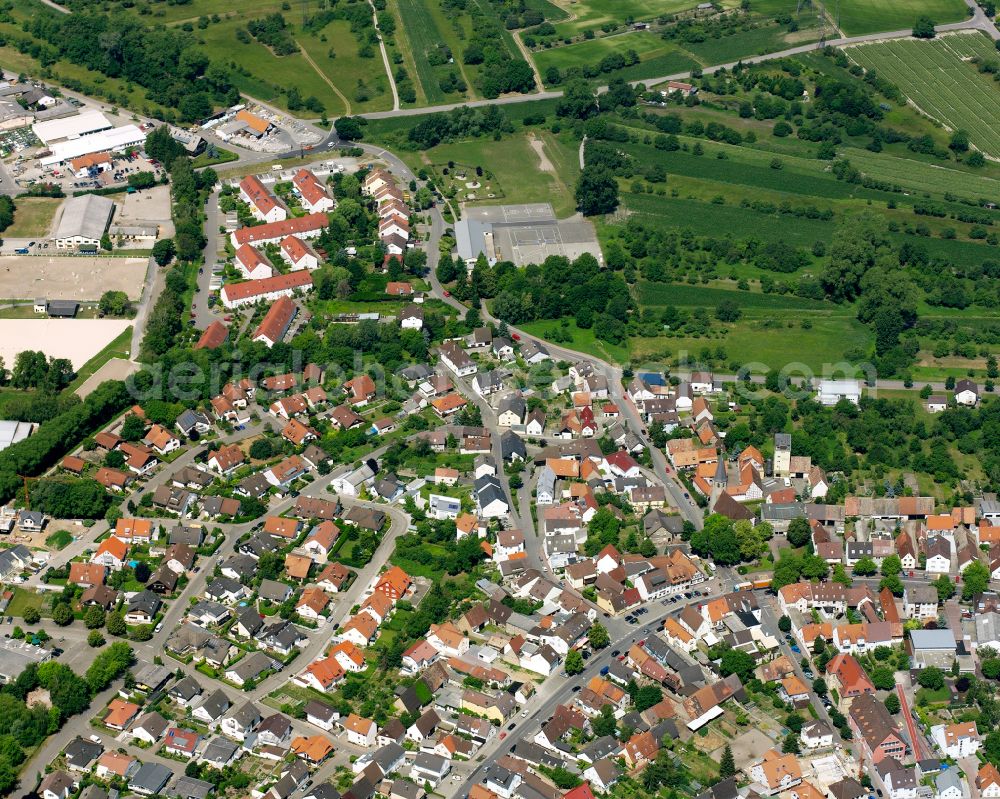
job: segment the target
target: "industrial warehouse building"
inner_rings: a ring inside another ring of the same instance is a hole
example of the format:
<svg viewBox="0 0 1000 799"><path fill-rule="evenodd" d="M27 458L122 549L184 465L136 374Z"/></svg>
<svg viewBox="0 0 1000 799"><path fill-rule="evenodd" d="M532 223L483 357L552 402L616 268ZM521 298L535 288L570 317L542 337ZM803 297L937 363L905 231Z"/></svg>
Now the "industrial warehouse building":
<svg viewBox="0 0 1000 799"><path fill-rule="evenodd" d="M55 246L60 249L67 249L85 246L95 247L100 245L101 239L107 230L115 209L115 203L107 197L91 194L69 198L63 205L62 212L54 237Z"/></svg>
<svg viewBox="0 0 1000 799"><path fill-rule="evenodd" d="M66 164L81 156L99 152L120 152L132 147L144 145L146 134L135 125L130 125L102 131L54 143L49 147L51 154L40 159L40 163L46 167Z"/></svg>
<svg viewBox="0 0 1000 799"><path fill-rule="evenodd" d="M97 110L89 110L73 116L58 118L36 123L31 127L34 133L46 146L67 140L74 140L103 131L107 131L113 128L112 124L103 113Z"/></svg>

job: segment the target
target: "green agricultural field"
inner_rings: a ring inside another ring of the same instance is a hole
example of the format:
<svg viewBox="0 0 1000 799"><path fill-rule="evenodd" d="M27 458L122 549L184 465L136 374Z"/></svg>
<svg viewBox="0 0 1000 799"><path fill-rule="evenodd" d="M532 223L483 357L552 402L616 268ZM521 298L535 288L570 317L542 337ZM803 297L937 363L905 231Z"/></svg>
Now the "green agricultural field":
<svg viewBox="0 0 1000 799"><path fill-rule="evenodd" d="M729 36L707 39L703 42L686 44L684 48L705 65L712 65L734 62L742 57L777 51L791 47L818 41L821 37L820 29L814 25L813 20L802 19L800 30L793 33L788 32L786 27L767 22L758 27Z"/></svg>
<svg viewBox="0 0 1000 799"><path fill-rule="evenodd" d="M995 123L1000 113L1000 94L991 75L979 73L974 65L965 60L977 56L993 59L997 51L983 33L950 35L927 41L908 39L861 45L847 49L848 55L861 66L888 76L920 109L952 130L965 129L973 144L988 155L1000 156L1000 131Z"/></svg>
<svg viewBox="0 0 1000 799"><path fill-rule="evenodd" d="M688 151L664 151L643 145L623 145L622 149L635 156L638 163L647 164L655 163L663 166L669 175L678 175L744 185L818 198L843 199L851 197L880 195L862 187L837 180L831 173L825 171L827 163L812 159L781 156L782 170L770 167L775 158L774 153L738 146L713 143L707 146L719 149L727 154L727 159L720 159L707 155L697 156ZM694 142L683 136L682 141Z"/></svg>
<svg viewBox="0 0 1000 799"><path fill-rule="evenodd" d="M365 59L358 57L359 45L347 21L334 20L317 35L305 34L299 29L294 31L295 40L307 53L277 57L268 48L254 41L243 43L236 38L237 29L245 27L246 21L259 13L255 8L252 13L231 17L198 33L206 53L213 58L233 62L250 74L236 74L236 82L240 90L252 97L287 108L283 91L295 85L303 98L314 96L322 102L330 116L392 108L391 94L381 58L376 51L375 57ZM368 99L359 99L359 80L365 85ZM284 12L291 25L293 19Z"/></svg>
<svg viewBox="0 0 1000 799"><path fill-rule="evenodd" d="M966 4L961 0L839 0L839 4L828 4L827 9L831 16L839 16L839 24L845 35L851 36L911 28L919 16L926 15L937 24L956 22L966 18Z"/></svg>
<svg viewBox="0 0 1000 799"><path fill-rule="evenodd" d="M642 282L637 284L635 292L637 299L641 306L713 307L726 298L732 300L744 311L768 311L841 310L837 306L827 301L810 299L791 295L769 294L745 291L734 291L729 289L653 282Z"/></svg>
<svg viewBox="0 0 1000 799"><path fill-rule="evenodd" d="M568 69L596 64L609 54L634 50L639 56L639 63L602 75L598 80L605 82L612 78L636 80L686 72L698 66L699 62L677 46L648 31L633 31L628 33L582 41L569 45L539 50L533 53L532 57L543 78L547 69L554 66L562 72Z"/></svg>
<svg viewBox="0 0 1000 799"><path fill-rule="evenodd" d="M623 53L630 49L636 51L642 61L676 51L677 48L658 35L649 31L631 31L626 33L580 41L573 44L543 49L534 54L535 63L541 71L553 66L563 70L573 67L581 67L597 63L605 56L615 52Z"/></svg>
<svg viewBox="0 0 1000 799"><path fill-rule="evenodd" d="M834 229L834 223L807 219L784 219L776 214L760 213L734 204L725 205L680 198L625 192L622 196L622 204L643 222L657 228L666 230L681 229L690 230L699 235L731 235L736 238L754 237L767 241L782 241L795 246L809 248L817 241L829 241Z"/></svg>
<svg viewBox="0 0 1000 799"><path fill-rule="evenodd" d="M518 325L518 327L533 336L549 340L571 349L594 356L612 363L625 364L629 362L629 346L620 346L599 340L595 336L592 329L582 329L577 327L574 320L566 318L557 320L539 320ZM630 340L627 345L633 345L636 340Z"/></svg>
<svg viewBox="0 0 1000 799"><path fill-rule="evenodd" d="M941 194L949 193L956 196L975 200L1000 197L1000 180L978 174L967 168L958 167L954 164L932 164L910 158L892 156L885 153L876 154L864 149L849 148L843 153L844 157L865 174L880 180L888 181L920 191Z"/></svg>
<svg viewBox="0 0 1000 799"><path fill-rule="evenodd" d="M309 56L313 71L337 96L342 102L346 101L349 105L348 113L391 109L392 105L392 96L381 55L376 47L373 58L362 58L359 54L359 45L346 20L335 20L322 29L317 35L301 35L296 39ZM369 99L362 100L358 89L363 86ZM334 113L328 112L332 118Z"/></svg>
<svg viewBox="0 0 1000 799"><path fill-rule="evenodd" d="M660 16L672 14L691 9L698 5L698 0L579 0L557 0L556 5L569 14L569 19L555 25L559 37L574 36L588 29L598 29L606 23L622 24L627 17L636 20L652 20Z"/></svg>
<svg viewBox="0 0 1000 799"><path fill-rule="evenodd" d="M850 350L866 350L871 347L873 338L869 330L850 314L824 315L810 312L805 328L801 311L783 313L746 314L743 319L708 337L664 337L636 339L632 342L631 355L634 362L672 362L685 353L694 359L706 347L712 350L721 347L725 349L727 361L764 364L769 369L780 369L791 363L800 363L813 370L820 371L824 365L840 362Z"/></svg>
<svg viewBox="0 0 1000 799"><path fill-rule="evenodd" d="M444 34L444 27L438 24L439 13L433 13L431 7L437 5L436 0L396 0L401 16L405 23L397 32L397 37L404 37L415 64L416 73L413 77L421 86L429 104L440 104L462 98L457 93L447 94L440 88L440 79L451 71L461 71L458 65L461 59L461 52L456 50L456 44L448 42ZM456 63L434 67L427 58L441 43L447 43L452 49L452 53Z"/></svg>

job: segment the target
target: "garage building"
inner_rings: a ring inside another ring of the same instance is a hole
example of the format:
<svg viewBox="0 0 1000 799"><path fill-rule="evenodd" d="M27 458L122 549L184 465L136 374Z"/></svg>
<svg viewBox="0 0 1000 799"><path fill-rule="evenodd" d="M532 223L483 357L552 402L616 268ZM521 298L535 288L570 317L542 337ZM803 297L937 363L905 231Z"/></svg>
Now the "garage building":
<svg viewBox="0 0 1000 799"><path fill-rule="evenodd" d="M107 197L91 194L69 198L64 204L61 217L54 237L55 247L62 249L69 249L86 245L99 246L101 238L107 230L115 208L115 203Z"/></svg>

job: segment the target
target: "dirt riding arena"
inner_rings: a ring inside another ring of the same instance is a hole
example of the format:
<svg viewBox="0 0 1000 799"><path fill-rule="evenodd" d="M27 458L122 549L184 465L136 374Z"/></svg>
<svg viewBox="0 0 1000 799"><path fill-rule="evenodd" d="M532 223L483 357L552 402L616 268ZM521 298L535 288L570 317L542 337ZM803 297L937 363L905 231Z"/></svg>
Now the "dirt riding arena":
<svg viewBox="0 0 1000 799"><path fill-rule="evenodd" d="M75 369L79 369L132 324L130 320L42 319L0 319L0 355L6 365L13 365L18 353L27 350L39 350L52 357L69 359Z"/></svg>
<svg viewBox="0 0 1000 799"><path fill-rule="evenodd" d="M83 301L98 300L103 292L110 290L124 291L131 300L139 300L147 269L148 259L118 257L5 255L0 258L0 299L63 299Z"/></svg>

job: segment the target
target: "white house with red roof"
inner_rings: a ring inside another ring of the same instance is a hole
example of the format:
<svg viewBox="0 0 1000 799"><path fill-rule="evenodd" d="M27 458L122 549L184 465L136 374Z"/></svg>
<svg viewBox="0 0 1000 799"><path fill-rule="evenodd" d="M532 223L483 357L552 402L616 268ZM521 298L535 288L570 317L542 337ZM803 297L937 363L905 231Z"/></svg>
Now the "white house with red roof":
<svg viewBox="0 0 1000 799"><path fill-rule="evenodd" d="M281 240L290 235L302 238L313 238L320 235L321 231L330 224L327 214L317 213L254 226L239 228L230 234L231 243L237 248L244 244L262 245L270 243L278 244Z"/></svg>
<svg viewBox="0 0 1000 799"><path fill-rule="evenodd" d="M288 215L286 209L277 199L263 184L257 176L251 175L242 179L239 185L239 197L248 204L254 217L264 222L272 223L286 220Z"/></svg>
<svg viewBox="0 0 1000 799"><path fill-rule="evenodd" d="M258 250L248 244L245 244L238 248L235 255L234 264L242 276L249 280L259 280L272 277L274 273L272 265Z"/></svg>
<svg viewBox="0 0 1000 799"><path fill-rule="evenodd" d="M313 281L308 272L302 270L285 274L280 274L269 278L224 285L220 293L223 304L228 310L265 301L274 301L281 297L293 297L296 291L307 292L313 289Z"/></svg>
<svg viewBox="0 0 1000 799"><path fill-rule="evenodd" d="M281 240L280 249L282 258L289 263L293 271L305 269L312 271L319 267L319 258L313 249L300 239L290 235Z"/></svg>
<svg viewBox="0 0 1000 799"><path fill-rule="evenodd" d="M323 185L312 171L303 168L297 171L292 180L293 184L299 195L302 207L311 213L325 213L333 210L336 204L334 200Z"/></svg>

